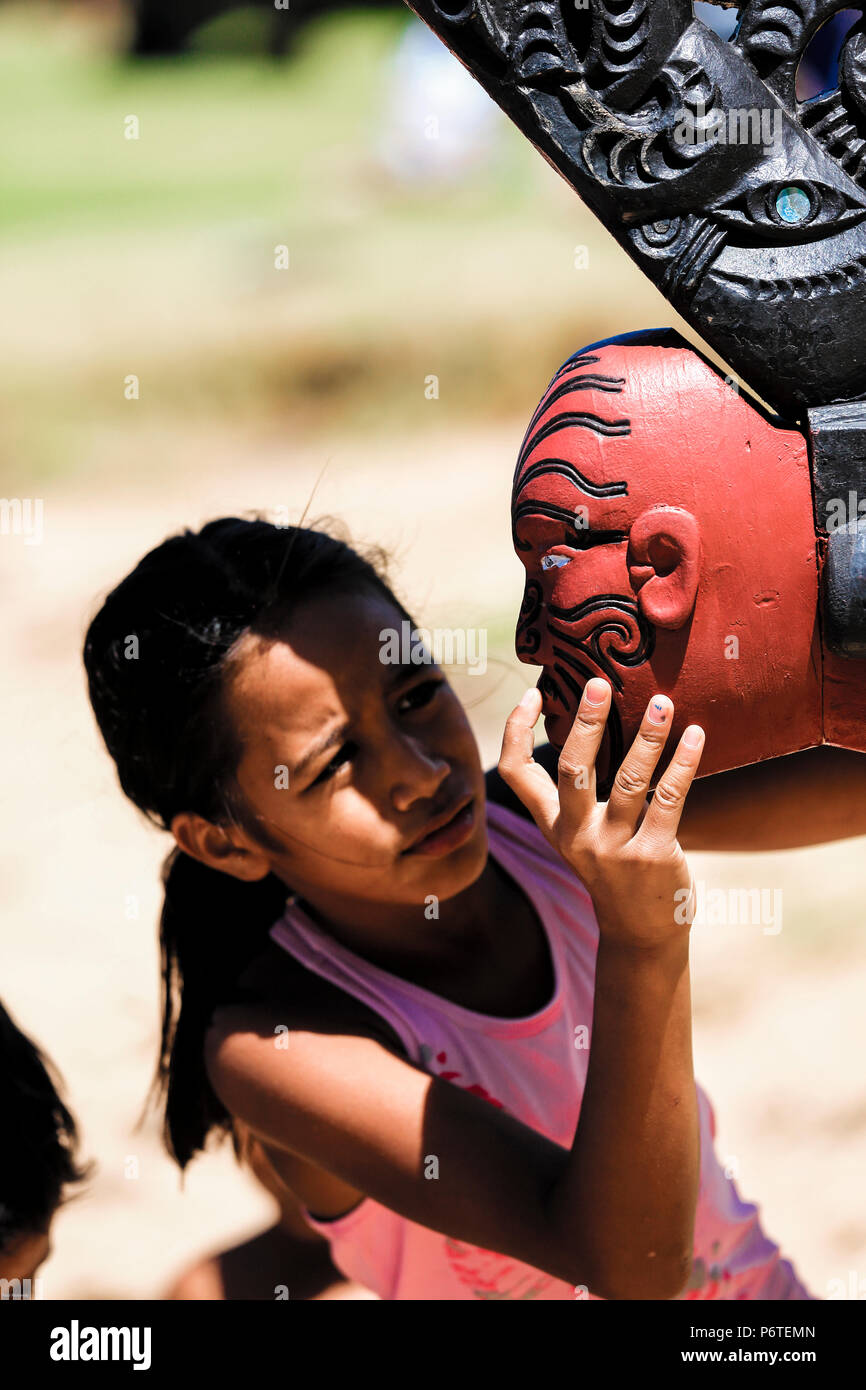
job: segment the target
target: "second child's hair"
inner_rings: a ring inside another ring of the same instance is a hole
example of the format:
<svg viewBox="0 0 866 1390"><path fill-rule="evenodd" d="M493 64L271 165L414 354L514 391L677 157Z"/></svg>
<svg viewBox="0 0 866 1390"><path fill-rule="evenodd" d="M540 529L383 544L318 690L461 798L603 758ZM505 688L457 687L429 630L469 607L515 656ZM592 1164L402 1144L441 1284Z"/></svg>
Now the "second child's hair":
<svg viewBox="0 0 866 1390"><path fill-rule="evenodd" d="M387 599L405 619L410 617L389 586L385 551L375 547L363 554L332 532L302 526L281 528L265 521L224 518L171 537L149 553L109 595L87 631L84 653L91 705L125 793L156 825L168 830L175 815L187 811L224 827L239 826L265 848L279 849L245 804L234 778L241 750L222 698L239 642L248 634L278 638L293 610L307 599L366 591ZM228 1130L232 1120L209 1084L204 1062L204 1038L215 1007L227 1000L244 968L267 943L267 930L284 912L288 889L274 874L249 884L205 866L175 847L164 863L160 937L162 972L162 1034L155 1086L164 1103L164 1140L182 1170L215 1129Z"/></svg>
<svg viewBox="0 0 866 1390"><path fill-rule="evenodd" d="M82 1182L90 1170L77 1164L78 1134L75 1120L61 1098L60 1081L50 1061L17 1025L0 1003L0 1113L3 1119L4 1140L0 1147L0 1253L7 1251L21 1238L45 1233L68 1185Z"/></svg>

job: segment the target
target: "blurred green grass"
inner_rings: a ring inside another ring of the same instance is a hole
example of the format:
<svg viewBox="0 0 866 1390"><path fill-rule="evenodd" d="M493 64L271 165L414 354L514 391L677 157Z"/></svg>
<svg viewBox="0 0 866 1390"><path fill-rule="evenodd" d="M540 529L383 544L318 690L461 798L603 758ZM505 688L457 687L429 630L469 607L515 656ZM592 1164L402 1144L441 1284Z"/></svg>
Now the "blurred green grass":
<svg viewBox="0 0 866 1390"><path fill-rule="evenodd" d="M296 225L315 224L328 209L328 189L319 187L314 204L303 203L309 188L309 155L345 138L349 120L359 141L375 100L369 76L405 22L400 13L347 17L318 25L310 31L299 61L282 66L253 55L130 62L94 47L73 48L63 37L72 17L59 6L0 8L5 189L0 215L0 233L62 236L209 225L213 219L235 220L244 206L257 218L282 217L286 203L298 200ZM137 113L143 130L137 142L123 139L123 117Z"/></svg>
<svg viewBox="0 0 866 1390"><path fill-rule="evenodd" d="M205 52L180 60L129 62L116 53L122 37L113 9L39 3L0 6L0 110L5 146L0 221L0 467L19 496L45 478L89 476L117 449L129 419L122 381L132 372L140 377L139 430L153 432L155 461L172 457L164 436L282 422L300 439L323 431L428 430L433 417L423 381L438 375L437 426L481 419L527 418L551 373L575 347L609 333L671 320L671 312L554 172L503 117L494 156L459 185L402 186L382 167L375 152L384 117L389 60L405 25L419 22L407 12L348 12L318 20L303 33L296 57L280 64L260 55ZM590 270L575 270L574 246L589 247ZM276 245L289 246L290 269L274 269ZM127 115L139 117L140 139L123 138Z"/></svg>

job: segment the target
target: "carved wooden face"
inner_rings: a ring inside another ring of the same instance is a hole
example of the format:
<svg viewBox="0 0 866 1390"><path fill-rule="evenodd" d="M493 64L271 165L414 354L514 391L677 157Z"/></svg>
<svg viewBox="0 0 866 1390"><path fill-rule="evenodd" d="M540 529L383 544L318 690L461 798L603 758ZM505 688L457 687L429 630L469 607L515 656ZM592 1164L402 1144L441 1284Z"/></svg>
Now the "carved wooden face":
<svg viewBox="0 0 866 1390"><path fill-rule="evenodd" d="M688 723L699 722L708 732L701 774L705 775L822 743L822 651L818 619L819 567L807 446L802 434L773 422L672 331L613 339L574 355L555 374L529 424L515 469L512 504L514 546L527 574L516 638L519 659L544 668L540 681L546 736L561 748L587 678L600 674L613 686L612 709L598 770L607 785L635 734L651 695L667 693L676 704L670 751Z"/></svg>

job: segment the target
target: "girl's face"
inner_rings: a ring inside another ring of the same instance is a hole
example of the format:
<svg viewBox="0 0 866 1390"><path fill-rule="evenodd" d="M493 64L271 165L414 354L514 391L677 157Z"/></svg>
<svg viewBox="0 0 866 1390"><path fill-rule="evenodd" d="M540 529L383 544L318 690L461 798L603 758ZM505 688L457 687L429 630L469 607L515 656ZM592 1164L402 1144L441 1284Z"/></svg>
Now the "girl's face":
<svg viewBox="0 0 866 1390"><path fill-rule="evenodd" d="M400 631L404 619L395 607L379 594L360 592L308 600L292 615L280 640L245 637L226 691L228 713L243 746L235 776L241 793L263 829L282 848L264 851L251 839L248 844L263 855L262 872L273 871L313 906L338 916L363 912L364 904L423 905L430 894L445 900L469 886L482 874L487 858L484 775L475 739L462 706L437 664L389 664L385 629Z"/></svg>

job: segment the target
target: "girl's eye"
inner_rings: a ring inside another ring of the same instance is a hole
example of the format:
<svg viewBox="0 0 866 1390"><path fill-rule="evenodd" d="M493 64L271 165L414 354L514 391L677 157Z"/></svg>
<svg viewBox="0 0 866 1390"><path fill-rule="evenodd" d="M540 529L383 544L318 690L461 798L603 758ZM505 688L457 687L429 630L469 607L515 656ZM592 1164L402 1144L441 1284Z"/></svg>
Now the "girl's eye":
<svg viewBox="0 0 866 1390"><path fill-rule="evenodd" d="M427 705L434 699L439 688L445 684L444 678L426 680L402 696L398 704L402 712L409 712ZM329 780L337 773L342 765L351 761L358 749L357 742L347 741L310 784L310 788Z"/></svg>
<svg viewBox="0 0 866 1390"><path fill-rule="evenodd" d="M398 701L398 707L404 707L406 701L410 701L409 710L420 708L430 703L435 697L438 691L444 684L444 679L428 679L412 689Z"/></svg>
<svg viewBox="0 0 866 1390"><path fill-rule="evenodd" d="M314 786L331 778L345 762L350 760L357 748L356 744L352 742L346 742L313 781L309 786Z"/></svg>

